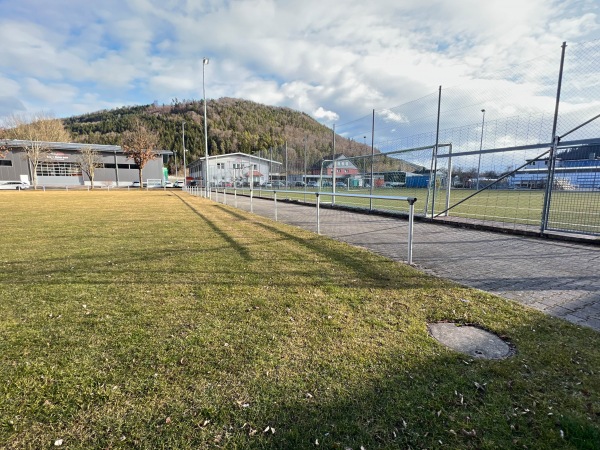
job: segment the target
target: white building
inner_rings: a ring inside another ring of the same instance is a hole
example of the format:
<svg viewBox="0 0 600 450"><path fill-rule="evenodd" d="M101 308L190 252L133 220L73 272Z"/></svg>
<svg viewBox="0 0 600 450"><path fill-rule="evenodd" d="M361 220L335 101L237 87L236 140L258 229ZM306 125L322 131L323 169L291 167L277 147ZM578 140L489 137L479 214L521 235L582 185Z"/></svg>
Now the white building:
<svg viewBox="0 0 600 450"><path fill-rule="evenodd" d="M268 159L243 153L231 153L231 154L208 156L208 180L211 186L227 187L236 186L249 186L252 181L256 185L262 185L270 181L281 179L282 163ZM201 158L188 165L191 179L203 182L205 170L205 158Z"/></svg>

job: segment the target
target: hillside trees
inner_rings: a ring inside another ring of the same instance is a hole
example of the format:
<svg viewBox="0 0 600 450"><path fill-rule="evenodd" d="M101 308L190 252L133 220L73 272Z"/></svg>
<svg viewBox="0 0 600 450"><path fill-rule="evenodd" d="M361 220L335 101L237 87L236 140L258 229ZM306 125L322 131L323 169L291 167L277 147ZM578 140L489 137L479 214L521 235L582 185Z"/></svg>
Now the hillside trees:
<svg viewBox="0 0 600 450"><path fill-rule="evenodd" d="M306 114L289 108L268 106L245 100L229 98L207 101L209 155L215 155L238 152L255 153L273 148L283 148L287 141L288 148L304 149L304 138L309 137L308 145L311 163L323 159L332 159L332 131ZM103 111L65 120L66 126L76 135L79 142L120 145L123 131L127 129L132 117L137 117L149 129L156 131L160 135L159 148L175 152L177 161L182 161L181 122L186 121L185 133L188 162L204 157L204 114L202 101L173 99L172 105L150 105L121 108L111 111ZM336 152L351 156L371 154L370 146L336 135ZM302 155L301 160L295 160L289 155L291 166L303 166L303 151L299 151ZM170 168L173 173L175 157L171 159Z"/></svg>

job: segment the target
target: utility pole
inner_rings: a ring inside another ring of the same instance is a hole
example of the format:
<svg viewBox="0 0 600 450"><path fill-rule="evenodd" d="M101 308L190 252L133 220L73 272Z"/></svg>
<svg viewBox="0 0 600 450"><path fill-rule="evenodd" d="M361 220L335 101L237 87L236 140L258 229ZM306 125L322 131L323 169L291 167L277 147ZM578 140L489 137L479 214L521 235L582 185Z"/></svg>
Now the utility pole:
<svg viewBox="0 0 600 450"><path fill-rule="evenodd" d="M183 121L182 124L182 140L183 160L184 180L184 190L187 184L186 159L185 136L185 121Z"/></svg>

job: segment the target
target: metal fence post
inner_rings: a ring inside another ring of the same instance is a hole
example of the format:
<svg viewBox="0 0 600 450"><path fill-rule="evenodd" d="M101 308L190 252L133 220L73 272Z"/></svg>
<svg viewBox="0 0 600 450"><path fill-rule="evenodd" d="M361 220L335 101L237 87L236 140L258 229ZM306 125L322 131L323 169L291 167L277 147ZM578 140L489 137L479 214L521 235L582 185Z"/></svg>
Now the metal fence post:
<svg viewBox="0 0 600 450"><path fill-rule="evenodd" d="M226 189L225 187L223 192L224 200L224 204L227 205L227 200Z"/></svg>
<svg viewBox="0 0 600 450"><path fill-rule="evenodd" d="M446 187L446 204L445 209L444 216L449 216L450 202L452 182L452 145L450 142L449 147L449 152L448 161Z"/></svg>
<svg viewBox="0 0 600 450"><path fill-rule="evenodd" d="M408 251L407 262L410 266L412 264L413 242L414 218L414 201L409 201L409 213L408 236Z"/></svg>
<svg viewBox="0 0 600 450"><path fill-rule="evenodd" d="M320 196L318 192L316 194L316 199L317 219L317 234L321 235L320 230Z"/></svg>
<svg viewBox="0 0 600 450"><path fill-rule="evenodd" d="M439 86L438 103L437 115L436 132L436 138L433 159L433 173L430 174L430 183L432 180L432 194L431 217L433 218L435 214L436 185L437 177L437 160L439 148L439 137L441 104L442 86Z"/></svg>
<svg viewBox="0 0 600 450"><path fill-rule="evenodd" d="M544 199L540 229L540 233L544 233L548 226L548 220L551 204L552 188L554 180L554 170L556 159L556 149L558 144L559 138L557 135L557 125L563 75L566 46L566 42L563 42L562 46L561 57L557 87L552 135L552 146L548 160L548 174Z"/></svg>
<svg viewBox="0 0 600 450"><path fill-rule="evenodd" d="M250 193L250 212L253 212L253 191L251 188Z"/></svg>
<svg viewBox="0 0 600 450"><path fill-rule="evenodd" d="M277 223L278 219L278 215L277 202L277 191L274 191L274 210L275 220Z"/></svg>
<svg viewBox="0 0 600 450"><path fill-rule="evenodd" d="M237 190L235 187L234 192L234 204L237 209Z"/></svg>

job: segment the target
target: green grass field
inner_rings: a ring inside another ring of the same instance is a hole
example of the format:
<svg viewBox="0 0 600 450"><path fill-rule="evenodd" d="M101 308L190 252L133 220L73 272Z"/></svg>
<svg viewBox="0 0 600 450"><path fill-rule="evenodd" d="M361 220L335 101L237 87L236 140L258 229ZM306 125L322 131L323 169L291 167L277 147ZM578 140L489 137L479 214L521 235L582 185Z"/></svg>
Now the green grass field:
<svg viewBox="0 0 600 450"><path fill-rule="evenodd" d="M508 301L428 276L410 267L326 238L177 191L103 192L1 192L0 203L3 212L0 256L0 448L67 448L71 449L158 448L299 449L310 448L593 449L600 448L600 335ZM475 360L444 348L428 335L427 322L441 320L474 323L495 332L516 346L516 355L503 361Z"/></svg>

